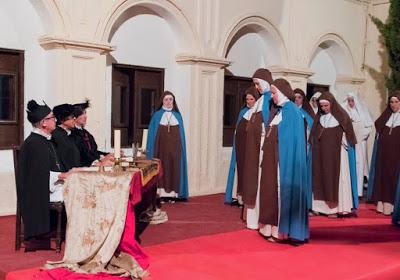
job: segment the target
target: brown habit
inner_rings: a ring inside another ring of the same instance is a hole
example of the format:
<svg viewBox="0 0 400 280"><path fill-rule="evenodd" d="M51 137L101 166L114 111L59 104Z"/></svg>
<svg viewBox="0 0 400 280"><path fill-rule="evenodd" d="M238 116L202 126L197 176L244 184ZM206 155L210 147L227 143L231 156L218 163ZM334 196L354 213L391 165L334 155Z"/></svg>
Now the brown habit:
<svg viewBox="0 0 400 280"><path fill-rule="evenodd" d="M243 200L246 205L253 206L255 205L258 186L258 182L259 168L260 167L259 160L260 149L261 141L262 127L263 123L262 118L262 112L256 112L258 113L253 113L247 126L246 146L245 155L245 164L243 170Z"/></svg>
<svg viewBox="0 0 400 280"><path fill-rule="evenodd" d="M375 167L374 187L372 194L372 200L377 201L388 202L392 204L394 203L394 198L396 194L396 188L399 176L400 168L400 126L393 127L390 134L390 127L386 127L386 123L389 119L392 113L388 102L388 105L386 109L376 121L375 124L376 130L379 136L376 156ZM400 101L400 91L397 91L389 97L388 101L393 97L397 97Z"/></svg>
<svg viewBox="0 0 400 280"><path fill-rule="evenodd" d="M246 146L246 129L248 125L248 121L246 119L242 118L239 123L236 130L235 140L235 144L237 161L237 172L238 172L237 176L238 180L237 187L237 194L242 196L243 192L243 184L244 186L243 177L243 172L245 164Z"/></svg>
<svg viewBox="0 0 400 280"><path fill-rule="evenodd" d="M179 132L179 125L170 126L170 127L163 125L159 125L155 142L155 157L160 159L162 164L163 170L163 176L159 182L159 188L163 188L168 194L172 191L179 193L180 181L180 170L181 148L181 142Z"/></svg>
<svg viewBox="0 0 400 280"><path fill-rule="evenodd" d="M314 123L310 135L310 140L312 147L312 179L314 199L321 200L334 203L338 203L339 178L340 174L341 155L341 145L343 133L345 133L349 145L356 145L356 139L350 118L346 112L337 102L332 94L328 92L323 92L317 101L328 100L331 105L331 114L339 123L338 127L327 128L323 128L320 122L320 118L323 113L320 108L314 120Z"/></svg>
<svg viewBox="0 0 400 280"><path fill-rule="evenodd" d="M279 202L278 199L278 163L279 159L278 142L278 126L275 125L268 128L267 131L263 146L263 151L262 170L260 186L260 211L259 222L263 224L278 225Z"/></svg>

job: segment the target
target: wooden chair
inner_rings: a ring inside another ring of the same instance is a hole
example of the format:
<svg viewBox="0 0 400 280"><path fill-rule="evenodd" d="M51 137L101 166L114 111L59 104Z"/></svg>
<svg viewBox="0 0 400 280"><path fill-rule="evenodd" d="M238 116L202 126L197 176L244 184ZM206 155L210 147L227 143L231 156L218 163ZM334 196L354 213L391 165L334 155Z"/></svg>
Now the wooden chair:
<svg viewBox="0 0 400 280"><path fill-rule="evenodd" d="M62 227L62 216L64 209L64 202L50 202L49 207L50 211L56 211L56 231L55 236L56 248L56 252L59 253L61 252L61 246L63 234ZM19 201L18 189L17 187L16 219L15 242L15 251L20 250L22 242L24 238L23 223ZM13 149L14 168L15 176L15 180L17 183L18 160L20 148L19 146L14 146Z"/></svg>

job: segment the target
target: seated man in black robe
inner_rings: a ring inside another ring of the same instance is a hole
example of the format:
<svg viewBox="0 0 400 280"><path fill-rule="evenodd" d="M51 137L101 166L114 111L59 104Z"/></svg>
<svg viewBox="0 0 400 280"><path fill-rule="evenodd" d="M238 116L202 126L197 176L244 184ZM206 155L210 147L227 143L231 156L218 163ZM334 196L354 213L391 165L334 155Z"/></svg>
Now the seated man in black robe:
<svg viewBox="0 0 400 280"><path fill-rule="evenodd" d="M18 161L17 186L17 194L24 226L25 251L34 251L38 249L50 249L50 241L49 237L50 227L50 214L49 210L50 192L50 171L61 172L63 168L57 157L55 149L51 141L51 134L56 125L55 118L50 108L46 105L39 105L34 100L30 100L27 106L27 116L29 121L34 126L32 132L23 143L21 147ZM67 177L68 173L56 173L60 181Z"/></svg>
<svg viewBox="0 0 400 280"><path fill-rule="evenodd" d="M81 166L91 166L94 162L99 161L106 161L112 159L112 155L98 150L98 147L94 138L92 134L91 134L84 128L87 121L87 117L86 110L90 105L88 100L84 103L74 104L75 127L72 131L71 137L73 137L75 144L78 148L80 155Z"/></svg>
<svg viewBox="0 0 400 280"><path fill-rule="evenodd" d="M62 165L66 169L62 171L68 171L75 167L81 167L80 158L80 153L71 135L71 130L75 127L74 106L70 104L61 104L53 108L53 112L57 120L57 126L52 133L52 140L55 146L58 157Z"/></svg>

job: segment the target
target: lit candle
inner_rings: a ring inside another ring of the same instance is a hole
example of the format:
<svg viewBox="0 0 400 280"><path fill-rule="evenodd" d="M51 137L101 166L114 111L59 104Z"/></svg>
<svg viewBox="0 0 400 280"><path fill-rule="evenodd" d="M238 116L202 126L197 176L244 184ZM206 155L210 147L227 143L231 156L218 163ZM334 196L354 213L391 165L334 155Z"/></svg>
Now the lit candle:
<svg viewBox="0 0 400 280"><path fill-rule="evenodd" d="M114 130L114 157L119 159L121 155L121 131L119 130Z"/></svg>
<svg viewBox="0 0 400 280"><path fill-rule="evenodd" d="M147 142L148 133L148 129L143 129L142 142L142 150L144 151L146 150Z"/></svg>

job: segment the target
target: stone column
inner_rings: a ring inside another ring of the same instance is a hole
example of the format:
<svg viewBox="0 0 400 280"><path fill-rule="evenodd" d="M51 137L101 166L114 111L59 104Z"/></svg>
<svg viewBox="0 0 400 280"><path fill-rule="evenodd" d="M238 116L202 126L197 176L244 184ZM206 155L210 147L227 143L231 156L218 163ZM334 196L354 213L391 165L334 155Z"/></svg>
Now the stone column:
<svg viewBox="0 0 400 280"><path fill-rule="evenodd" d="M189 179L189 191L190 195L198 195L215 193L224 191L226 177L222 166L222 160L221 156L222 150L223 116L223 92L224 72L223 68L230 63L225 59L219 59L186 55L177 55L177 63L188 65L191 69L191 89L189 105L189 120L186 127Z"/></svg>
<svg viewBox="0 0 400 280"><path fill-rule="evenodd" d="M299 88L303 90L306 93L308 78L314 74L311 70L312 69L304 68L288 68L277 66L270 66L272 67L267 67L271 72L273 76L274 79L280 78L284 78L285 79L291 84L292 88L292 89Z"/></svg>

